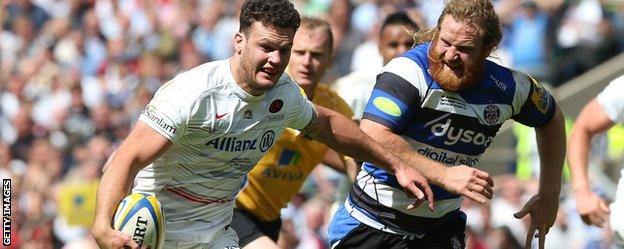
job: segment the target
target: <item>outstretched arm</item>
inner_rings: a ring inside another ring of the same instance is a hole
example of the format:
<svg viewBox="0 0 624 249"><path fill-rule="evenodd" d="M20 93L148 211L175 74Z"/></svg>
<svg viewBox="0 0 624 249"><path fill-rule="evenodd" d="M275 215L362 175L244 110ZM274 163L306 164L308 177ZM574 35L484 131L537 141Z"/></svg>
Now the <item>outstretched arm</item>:
<svg viewBox="0 0 624 249"><path fill-rule="evenodd" d="M433 210L433 195L426 179L417 171L414 168L407 165L393 154L372 139L357 127L355 123L342 115L336 112L320 106L316 106L316 113L310 122L302 131L315 139L324 143L336 151L343 154L348 155L361 160L371 162L382 167L396 176L399 183L405 189L407 194L415 196L418 200L414 206L416 206L426 198L429 202L429 208Z"/></svg>
<svg viewBox="0 0 624 249"><path fill-rule="evenodd" d="M608 219L609 208L603 199L602 199L595 193L591 191L589 179L587 172L588 166L588 161L591 139L596 135L606 131L615 124L607 115L595 97L583 108L576 120L571 132L570 140L568 146L568 157L572 178L572 186L575 193L576 199L577 210L584 222L589 225L595 225L602 227Z"/></svg>
<svg viewBox="0 0 624 249"><path fill-rule="evenodd" d="M450 167L430 159L417 153L405 139L391 131L388 127L367 119L361 121L360 127L367 133L371 135L375 140L394 153L410 165L414 167L426 177L430 182L451 192L465 196L479 203L485 203L487 199L491 199L493 194L493 181L488 173L465 165Z"/></svg>
<svg viewBox="0 0 624 249"><path fill-rule="evenodd" d="M565 153L565 126L563 114L557 105L555 111L553 118L545 125L536 129L536 135L538 150L540 157L540 183L538 193L527 201L521 210L514 215L518 220L527 214L531 214L531 225L527 234L525 247L530 248L531 243L537 229L539 236L539 248L544 248L545 236L555 221L559 203L559 195L561 187L562 172Z"/></svg>
<svg viewBox="0 0 624 249"><path fill-rule="evenodd" d="M124 244L133 248L138 248L138 245L129 236L117 231L113 230L111 223L116 207L121 200L127 195L132 182L139 171L154 160L163 153L171 146L171 142L141 121L138 121L136 125L112 157L107 163L105 171L99 185L97 193L95 219L92 229L92 233L101 248L124 248Z"/></svg>

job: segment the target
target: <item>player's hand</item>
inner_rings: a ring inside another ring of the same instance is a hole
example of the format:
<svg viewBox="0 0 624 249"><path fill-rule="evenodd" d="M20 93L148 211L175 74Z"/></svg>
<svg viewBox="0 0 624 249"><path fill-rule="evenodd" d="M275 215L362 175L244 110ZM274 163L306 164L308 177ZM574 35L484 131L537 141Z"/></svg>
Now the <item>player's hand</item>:
<svg viewBox="0 0 624 249"><path fill-rule="evenodd" d="M433 193L425 177L424 177L417 171L413 168L406 165L400 167L394 172L398 182L403 188L408 197L415 197L417 200L413 204L409 204L406 209L416 208L426 200L428 201L428 205L429 209L433 211L434 207L434 198Z"/></svg>
<svg viewBox="0 0 624 249"><path fill-rule="evenodd" d="M528 214L530 214L531 220L529 229L526 237L525 248L531 248L531 243L534 237L539 238L539 248L543 249L545 244L545 237L549 230L555 222L559 203L558 196L556 195L552 197L545 197L539 194L537 194L530 198L520 211L514 214L514 218L521 219Z"/></svg>
<svg viewBox="0 0 624 249"><path fill-rule="evenodd" d="M493 188L494 184L493 180L487 172L483 171L463 165L446 168L443 180L443 188L453 193L464 196L478 203L483 204L489 199L493 198Z"/></svg>
<svg viewBox="0 0 624 249"><path fill-rule="evenodd" d="M576 208L584 223L588 225L595 225L599 227L603 227L607 222L609 218L610 209L609 208L605 201L592 191L587 191L583 193L577 191L576 198Z"/></svg>
<svg viewBox="0 0 624 249"><path fill-rule="evenodd" d="M134 249L140 249L139 245L133 240L130 235L114 230L111 227L106 229L101 229L99 230L95 229L91 230L94 237L100 248L105 249L125 249L129 248Z"/></svg>

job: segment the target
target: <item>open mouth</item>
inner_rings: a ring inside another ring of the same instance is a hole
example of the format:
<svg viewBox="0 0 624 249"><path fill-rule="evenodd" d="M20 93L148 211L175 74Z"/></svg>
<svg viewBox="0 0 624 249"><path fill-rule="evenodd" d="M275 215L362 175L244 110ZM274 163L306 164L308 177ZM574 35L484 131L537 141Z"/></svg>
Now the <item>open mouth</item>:
<svg viewBox="0 0 624 249"><path fill-rule="evenodd" d="M462 74L463 72L463 66L462 68L461 64L456 65L452 65L445 63L446 67L452 71L453 73L458 74Z"/></svg>
<svg viewBox="0 0 624 249"><path fill-rule="evenodd" d="M278 70L274 68L262 68L261 71L270 76L275 76L273 75L277 74L277 72Z"/></svg>

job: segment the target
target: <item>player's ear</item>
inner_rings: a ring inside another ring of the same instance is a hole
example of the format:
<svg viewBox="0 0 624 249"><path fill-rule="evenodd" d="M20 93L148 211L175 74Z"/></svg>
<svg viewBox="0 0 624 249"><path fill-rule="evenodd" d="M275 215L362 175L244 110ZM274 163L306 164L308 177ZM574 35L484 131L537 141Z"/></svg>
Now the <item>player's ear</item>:
<svg viewBox="0 0 624 249"><path fill-rule="evenodd" d="M246 41L246 37L244 33L245 32L237 32L234 37L234 47L235 51L237 54L241 54L243 48L244 48Z"/></svg>

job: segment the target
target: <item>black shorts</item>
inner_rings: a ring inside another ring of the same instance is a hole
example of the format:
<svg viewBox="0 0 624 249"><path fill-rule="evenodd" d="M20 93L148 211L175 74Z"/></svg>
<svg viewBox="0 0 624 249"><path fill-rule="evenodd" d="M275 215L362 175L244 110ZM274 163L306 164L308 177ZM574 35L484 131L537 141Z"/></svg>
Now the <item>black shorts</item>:
<svg viewBox="0 0 624 249"><path fill-rule="evenodd" d="M261 221L251 214L243 210L240 210L235 208L233 214L232 221L229 226L235 230L239 238L239 244L241 248L245 246L256 239L262 236L267 236L273 241L277 242L282 223L280 219L268 222L263 222Z"/></svg>
<svg viewBox="0 0 624 249"><path fill-rule="evenodd" d="M436 229L430 232L421 238L404 236L380 231L364 224L361 224L347 234L333 249L347 248L370 249L383 248L388 249L465 249L465 219L450 219L447 223Z"/></svg>

